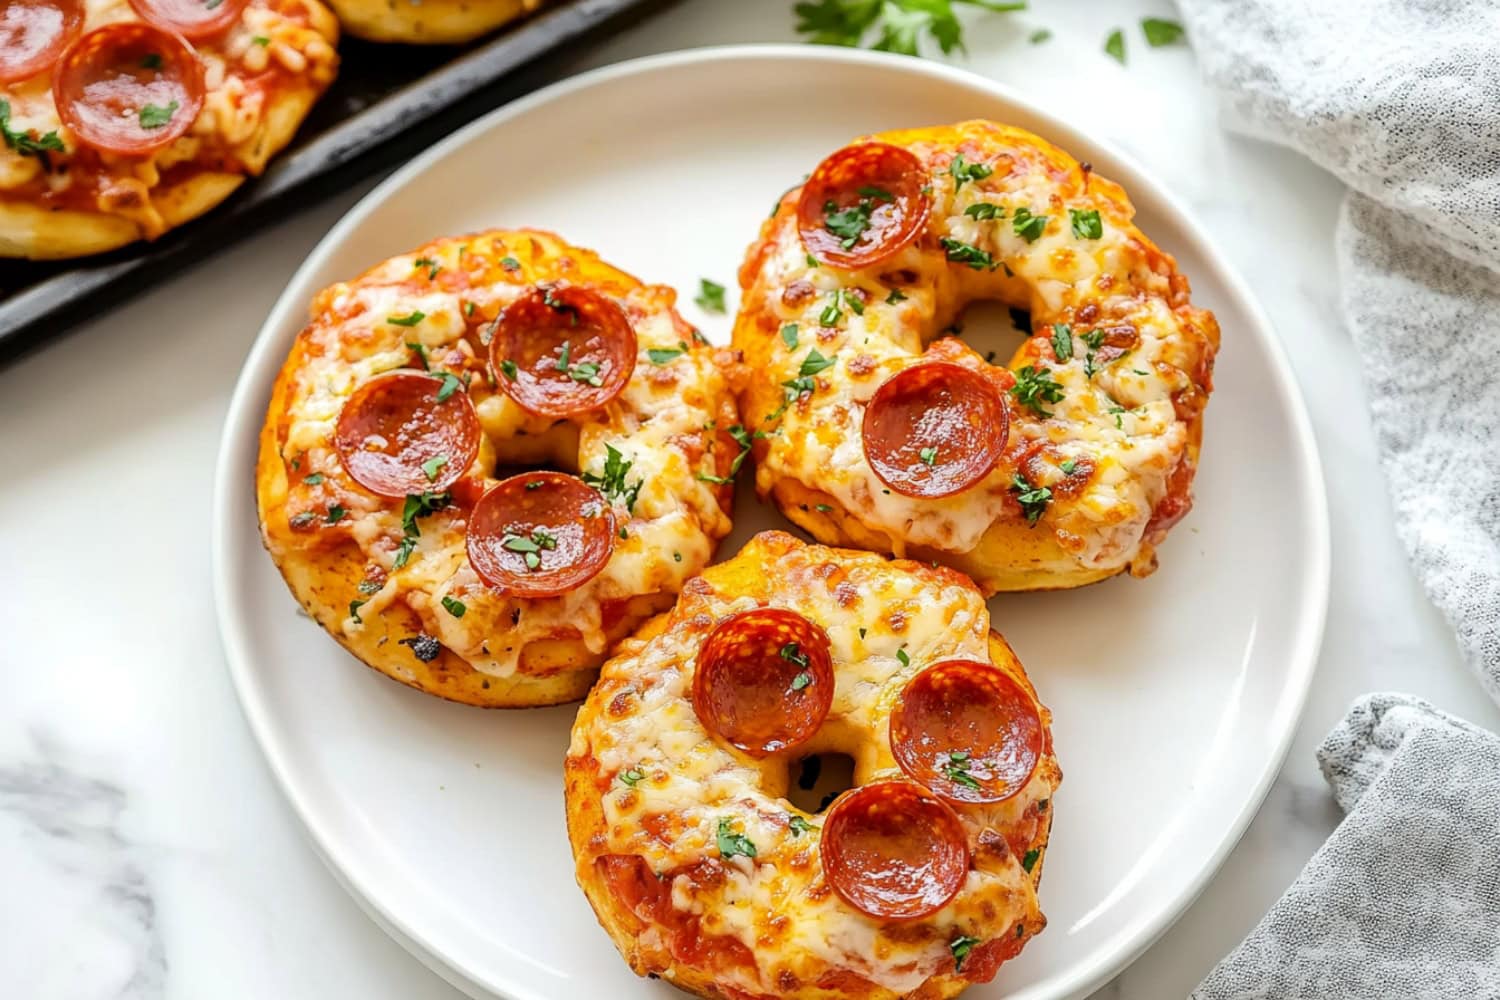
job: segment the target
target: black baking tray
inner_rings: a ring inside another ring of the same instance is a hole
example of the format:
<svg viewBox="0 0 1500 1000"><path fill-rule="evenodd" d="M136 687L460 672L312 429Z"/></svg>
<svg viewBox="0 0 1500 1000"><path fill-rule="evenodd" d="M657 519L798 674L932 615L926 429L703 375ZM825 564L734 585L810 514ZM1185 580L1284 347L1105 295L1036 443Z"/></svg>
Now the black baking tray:
<svg viewBox="0 0 1500 1000"><path fill-rule="evenodd" d="M220 207L151 243L138 243L108 254L59 262L0 260L0 366L65 332L71 325L98 314L102 308L176 274L228 244L306 204L407 159L467 121L540 85L539 74L515 72L545 53L589 40L636 21L672 0L554 0L532 16L467 46L411 46L369 43L346 37L340 42L341 68L337 79L304 122L294 140L259 178L249 180Z"/></svg>

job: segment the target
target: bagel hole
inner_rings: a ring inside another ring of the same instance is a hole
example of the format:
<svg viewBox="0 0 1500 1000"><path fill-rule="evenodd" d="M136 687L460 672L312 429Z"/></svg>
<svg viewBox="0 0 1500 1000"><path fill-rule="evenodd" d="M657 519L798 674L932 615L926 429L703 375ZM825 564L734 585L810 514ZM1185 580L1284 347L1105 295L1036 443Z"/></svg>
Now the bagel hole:
<svg viewBox="0 0 1500 1000"><path fill-rule="evenodd" d="M529 434L521 432L496 443L495 466L491 474L497 479L504 479L517 474L540 471L555 471L577 476L580 472L576 461L579 445L579 432L575 425L560 421L541 434Z"/></svg>
<svg viewBox="0 0 1500 1000"><path fill-rule="evenodd" d="M790 764L787 800L803 811L812 814L821 813L841 794L854 786L854 759L848 753L828 752L804 757Z"/></svg>
<svg viewBox="0 0 1500 1000"><path fill-rule="evenodd" d="M993 301L979 301L967 307L953 326L946 333L956 333L967 345L991 364L1004 367L1030 334L1031 314L1023 309L1008 307L1004 303Z"/></svg>

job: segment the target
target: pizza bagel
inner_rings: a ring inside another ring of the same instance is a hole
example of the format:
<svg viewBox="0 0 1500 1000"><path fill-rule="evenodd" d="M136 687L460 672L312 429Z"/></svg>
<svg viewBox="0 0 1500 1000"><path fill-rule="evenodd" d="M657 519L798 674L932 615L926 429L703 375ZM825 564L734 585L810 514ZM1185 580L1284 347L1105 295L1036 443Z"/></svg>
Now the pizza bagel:
<svg viewBox="0 0 1500 1000"><path fill-rule="evenodd" d="M351 35L371 41L422 44L458 44L474 39L538 9L546 0L329 0L345 29Z"/></svg>
<svg viewBox="0 0 1500 1000"><path fill-rule="evenodd" d="M1016 127L976 121L869 136L833 153L782 198L748 252L739 276L744 295L732 336L751 373L740 399L746 426L755 429L756 490L819 540L941 562L969 574L986 593L1076 587L1126 571L1142 577L1156 568L1155 548L1189 509L1219 333L1214 316L1190 302L1188 282L1172 260L1132 223L1133 209L1123 190L1049 142ZM967 305L985 299L1006 304L1026 338L1005 368L993 365L951 334Z"/></svg>
<svg viewBox="0 0 1500 1000"><path fill-rule="evenodd" d="M578 880L606 931L637 975L654 975L701 997L892 1000L897 997L946 998L990 977L1046 925L1036 897L1061 772L1051 749L1050 719L1014 653L991 627L984 598L971 581L950 569L803 543L783 532L755 536L738 555L688 582L675 608L620 645L578 714L565 764L567 819ZM805 811L788 801L791 769L799 759L832 752L853 758L853 785L822 812Z"/></svg>
<svg viewBox="0 0 1500 1000"><path fill-rule="evenodd" d="M0 256L52 260L102 252L141 239L152 239L216 206L284 146L337 72L337 25L332 12L315 0L0 0L0 252Z"/></svg>
<svg viewBox="0 0 1500 1000"><path fill-rule="evenodd" d="M494 231L435 241L321 292L277 379L261 435L256 475L263 541L297 599L324 628L368 666L426 693L485 707L520 707L576 700L587 690L612 644L671 603L684 582L704 567L731 526L732 476L749 449L726 381L729 351L712 349L677 313L672 289L645 284L551 234L534 231Z"/></svg>

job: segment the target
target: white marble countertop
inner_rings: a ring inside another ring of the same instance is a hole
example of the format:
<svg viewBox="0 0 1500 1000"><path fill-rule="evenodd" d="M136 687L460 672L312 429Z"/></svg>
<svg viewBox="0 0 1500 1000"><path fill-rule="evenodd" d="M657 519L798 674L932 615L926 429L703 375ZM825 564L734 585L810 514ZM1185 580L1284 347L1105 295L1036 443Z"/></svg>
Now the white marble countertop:
<svg viewBox="0 0 1500 1000"><path fill-rule="evenodd" d="M283 222L0 373L0 539L10 569L0 612L0 996L41 1000L216 998L459 1000L457 995L372 924L317 859L269 776L234 700L210 606L208 535L211 475L222 418L239 366L263 317L298 263L363 188ZM1186 917L1099 996L1143 1000L1183 996L1251 927L1340 819L1313 760L1313 748L1359 692L1404 689L1497 730L1500 714L1462 664L1448 630L1413 578L1395 534L1367 417L1358 359L1338 317L1332 239L1341 186L1295 154L1225 133L1186 48L1147 50L1134 26L1142 14L1171 15L1166 3L1097 1L974 20L968 33L970 69L1001 79L1127 149L1186 200L1255 289L1283 337L1307 399L1325 465L1333 517L1333 595L1319 671L1288 763L1244 839ZM590 52L555 61L554 74L696 44L792 39L790 0L690 0ZM1100 53L1104 35L1118 24L1129 28L1131 64L1123 69ZM1041 25L1055 33L1045 46L1025 41Z"/></svg>

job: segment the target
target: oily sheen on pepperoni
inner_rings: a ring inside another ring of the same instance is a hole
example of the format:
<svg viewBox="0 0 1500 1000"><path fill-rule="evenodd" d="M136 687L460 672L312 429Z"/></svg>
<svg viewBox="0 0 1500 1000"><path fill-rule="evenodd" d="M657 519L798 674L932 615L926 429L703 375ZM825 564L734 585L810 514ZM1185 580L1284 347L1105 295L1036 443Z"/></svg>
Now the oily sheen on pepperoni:
<svg viewBox="0 0 1500 1000"><path fill-rule="evenodd" d="M506 307L497 319L490 344L491 366L499 388L523 408L538 415L562 418L602 407L619 395L629 380L636 362L637 339L626 315L612 299L590 289L560 283L536 287Z"/></svg>
<svg viewBox="0 0 1500 1000"><path fill-rule="evenodd" d="M115 23L79 36L60 57L54 74L53 93L60 119L85 143L99 149L124 155L145 155L165 147L188 130L202 106L205 91L202 66L193 50L178 36L146 23Z"/></svg>
<svg viewBox="0 0 1500 1000"><path fill-rule="evenodd" d="M1029 781L1044 751L1044 728L1036 702L1029 693L1007 673L988 664L966 660L951 660L932 665L909 681L899 697L890 720L890 744L897 763L907 775L946 800L962 803L995 803L1011 798Z"/></svg>
<svg viewBox="0 0 1500 1000"><path fill-rule="evenodd" d="M868 403L862 422L863 450L872 469L882 482L901 495L924 498L946 497L968 489L986 477L1002 456L1008 435L1008 413L999 389L990 379L970 368L949 362L925 362L905 368L882 384Z"/></svg>
<svg viewBox="0 0 1500 1000"><path fill-rule="evenodd" d="M349 475L359 484L377 495L397 498L426 491L441 492L457 481L474 461L478 453L481 431L473 406L465 390L445 390L445 381L426 374L410 372L381 375L361 385L344 404L336 425L333 442Z"/></svg>
<svg viewBox="0 0 1500 1000"><path fill-rule="evenodd" d="M821 262L832 266L852 269L870 266L889 258L913 241L927 221L931 203L922 190L926 180L921 162L910 151L877 141L843 148L821 162L803 186L797 207L799 232L806 249Z"/></svg>
<svg viewBox="0 0 1500 1000"><path fill-rule="evenodd" d="M195 41L211 37L224 31L237 22L248 0L130 0L130 5L140 17L151 23Z"/></svg>
<svg viewBox="0 0 1500 1000"><path fill-rule="evenodd" d="M576 477L559 472L541 471L515 475L498 483L482 496L468 521L466 548L470 563L485 584L508 595L525 598L556 597L575 589L597 575L611 559L617 529L612 509L599 492Z"/></svg>
<svg viewBox="0 0 1500 1000"><path fill-rule="evenodd" d="M697 657L693 688L693 706L706 729L735 747L757 758L800 745L813 736L827 717L835 691L829 638L821 628L795 612L777 608L758 608L731 615L718 624L703 645Z"/></svg>
<svg viewBox="0 0 1500 1000"><path fill-rule="evenodd" d="M824 876L838 895L855 908L878 919L911 920L934 914L954 898L968 876L971 860L966 834L958 817L950 807L920 787L905 781L887 781L866 785L846 793L833 803L824 820L820 851Z"/></svg>
<svg viewBox="0 0 1500 1000"><path fill-rule="evenodd" d="M24 79L45 70L81 31L84 23L83 0L0 0L0 83L9 83Z"/></svg>

